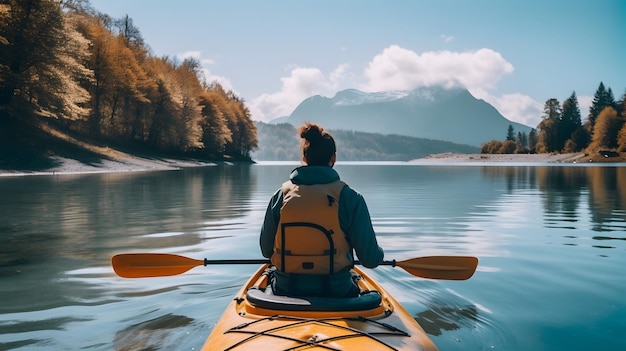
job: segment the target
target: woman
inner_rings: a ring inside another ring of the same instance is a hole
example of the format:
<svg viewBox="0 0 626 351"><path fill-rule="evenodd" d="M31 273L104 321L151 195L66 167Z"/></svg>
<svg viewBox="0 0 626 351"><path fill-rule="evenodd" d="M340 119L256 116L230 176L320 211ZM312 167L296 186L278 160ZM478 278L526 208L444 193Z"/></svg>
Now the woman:
<svg viewBox="0 0 626 351"><path fill-rule="evenodd" d="M369 268L377 267L383 260L384 252L378 245L367 206L363 196L345 184L333 168L336 161L336 147L333 137L319 125L307 123L298 129L301 138L302 158L304 165L293 170L288 181L273 195L268 205L260 237L260 245L263 256L270 259L275 267L272 279L272 289L278 295L350 297L358 296L359 291L350 271L354 264L353 251L355 251L362 265Z"/></svg>

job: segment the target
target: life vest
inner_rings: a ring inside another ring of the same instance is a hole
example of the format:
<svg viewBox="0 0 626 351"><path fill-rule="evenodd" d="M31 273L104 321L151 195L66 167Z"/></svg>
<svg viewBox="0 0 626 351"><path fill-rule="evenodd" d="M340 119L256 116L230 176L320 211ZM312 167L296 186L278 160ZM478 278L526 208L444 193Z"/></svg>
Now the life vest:
<svg viewBox="0 0 626 351"><path fill-rule="evenodd" d="M270 261L281 271L287 273L329 275L354 264L348 257L351 248L339 224L339 204L341 191L346 184L340 180L328 184L298 185L288 181L282 185L283 203L280 213L280 219L275 237L274 252Z"/></svg>

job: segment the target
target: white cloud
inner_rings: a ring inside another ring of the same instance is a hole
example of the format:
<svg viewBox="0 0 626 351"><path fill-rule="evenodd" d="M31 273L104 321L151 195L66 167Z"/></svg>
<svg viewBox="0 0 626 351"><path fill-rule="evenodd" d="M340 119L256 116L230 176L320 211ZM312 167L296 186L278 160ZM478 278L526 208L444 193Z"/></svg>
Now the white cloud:
<svg viewBox="0 0 626 351"><path fill-rule="evenodd" d="M319 69L315 68L300 68L298 67L291 69L289 77L281 77L282 86L280 91L270 94L264 94L252 100L249 106L253 120L268 121L275 118L289 115L301 101L309 97L327 91L333 85L332 81L341 78L345 67L340 66L331 74L331 78L327 79Z"/></svg>
<svg viewBox="0 0 626 351"><path fill-rule="evenodd" d="M531 98L530 96L518 93L510 94L505 94L498 97L489 94L483 90L469 90L476 98L482 99L494 106L504 117L512 121L526 125L533 128L536 128L542 118L543 104L540 103Z"/></svg>
<svg viewBox="0 0 626 351"><path fill-rule="evenodd" d="M499 53L492 50L483 48L472 52L455 52L447 51L418 53L392 45L376 56L370 62L364 73L367 83L360 88L369 91L405 90L411 90L419 87L430 86L461 87L470 88L493 88L502 76L513 72L514 68L510 63L503 59Z"/></svg>

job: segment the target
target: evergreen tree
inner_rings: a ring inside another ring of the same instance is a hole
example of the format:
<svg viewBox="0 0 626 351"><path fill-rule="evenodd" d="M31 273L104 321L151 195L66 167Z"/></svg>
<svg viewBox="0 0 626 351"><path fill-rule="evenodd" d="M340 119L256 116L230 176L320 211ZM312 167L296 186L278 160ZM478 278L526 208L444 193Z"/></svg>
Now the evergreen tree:
<svg viewBox="0 0 626 351"><path fill-rule="evenodd" d="M560 138L558 146L562 147L565 145L566 141L572 138L572 134L579 128L582 126L581 117L580 111L577 98L574 91L571 95L563 104L561 123L559 123L559 129L558 133ZM588 145L582 145L576 144L581 149Z"/></svg>
<svg viewBox="0 0 626 351"><path fill-rule="evenodd" d="M610 88L607 90L602 82L600 82L599 86L594 95L589 111L588 119L589 129L592 132L596 122L597 117L602 111L606 107L611 107L616 109L617 105L614 99L612 91Z"/></svg>
<svg viewBox="0 0 626 351"><path fill-rule="evenodd" d="M532 151L535 150L537 143L538 140L537 131L536 129L532 128L529 133L528 136L528 145L527 143L528 148Z"/></svg>
<svg viewBox="0 0 626 351"><path fill-rule="evenodd" d="M515 137L514 130L513 126L510 123L507 130L507 133L506 140L511 141L515 141Z"/></svg>
<svg viewBox="0 0 626 351"><path fill-rule="evenodd" d="M542 153L555 151L559 151L563 145L559 144L558 129L561 117L561 109L559 101L555 97L547 100L544 106L544 113L542 121L538 125L539 132L537 146L537 151Z"/></svg>

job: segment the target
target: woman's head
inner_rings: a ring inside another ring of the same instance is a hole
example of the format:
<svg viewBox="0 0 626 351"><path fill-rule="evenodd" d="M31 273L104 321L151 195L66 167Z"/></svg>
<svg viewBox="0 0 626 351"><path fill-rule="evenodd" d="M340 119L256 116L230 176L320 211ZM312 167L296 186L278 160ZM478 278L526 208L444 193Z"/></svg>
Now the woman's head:
<svg viewBox="0 0 626 351"><path fill-rule="evenodd" d="M302 158L307 165L333 166L336 159L336 145L332 136L328 133L319 125L307 122L298 129L301 138Z"/></svg>

